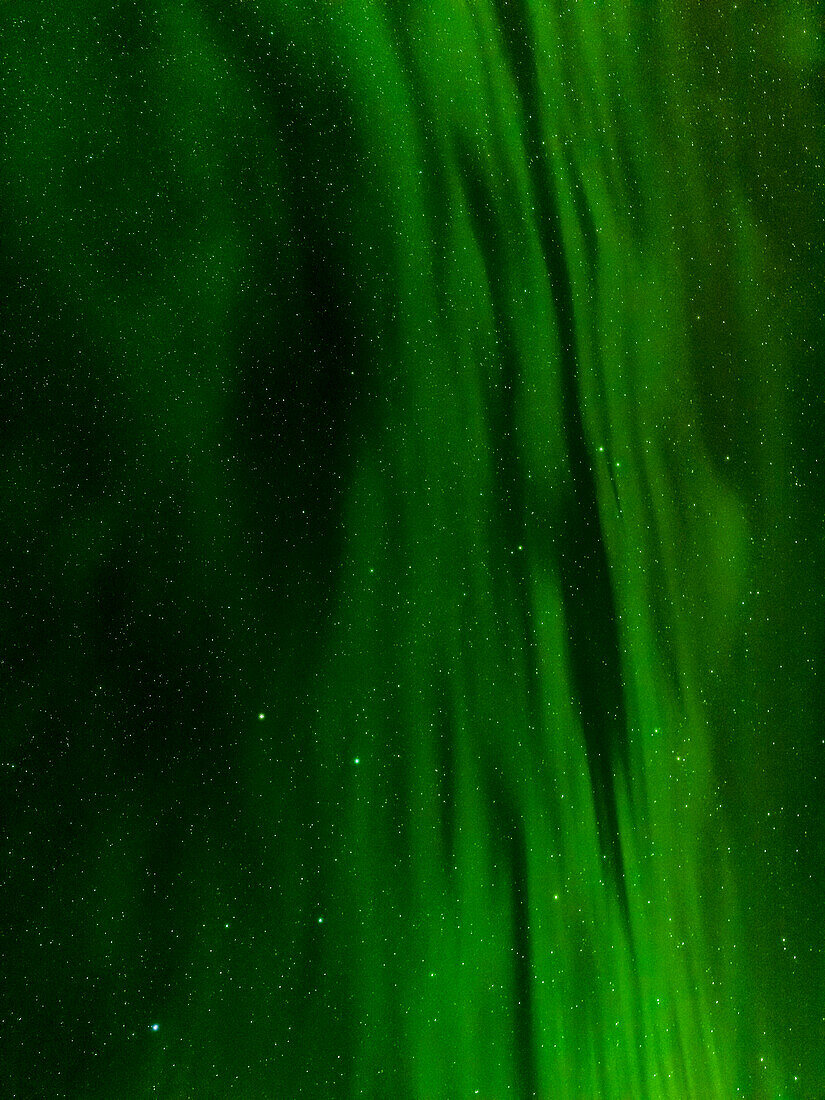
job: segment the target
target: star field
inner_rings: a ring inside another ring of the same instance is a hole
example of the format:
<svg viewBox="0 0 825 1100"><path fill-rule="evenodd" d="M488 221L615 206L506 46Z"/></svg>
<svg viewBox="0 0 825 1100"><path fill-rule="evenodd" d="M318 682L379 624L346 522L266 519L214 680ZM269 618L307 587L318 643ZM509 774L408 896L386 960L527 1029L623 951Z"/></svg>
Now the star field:
<svg viewBox="0 0 825 1100"><path fill-rule="evenodd" d="M0 418L0 805L3 819L0 1096L28 1100L222 1099L565 1100L813 1100L825 1094L823 622L825 607L823 28L814 0L759 3L307 0L187 0L179 4L6 0L0 7Z"/></svg>

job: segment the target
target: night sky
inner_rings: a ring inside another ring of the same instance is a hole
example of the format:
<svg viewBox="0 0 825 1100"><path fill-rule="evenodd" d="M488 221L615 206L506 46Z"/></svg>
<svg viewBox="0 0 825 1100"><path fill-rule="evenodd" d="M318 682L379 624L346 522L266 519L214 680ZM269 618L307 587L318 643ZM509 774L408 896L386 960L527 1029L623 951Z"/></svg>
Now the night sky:
<svg viewBox="0 0 825 1100"><path fill-rule="evenodd" d="M822 1100L825 1084L825 103L823 0L105 0L3 0L0 20L0 1100L350 1100Z"/></svg>

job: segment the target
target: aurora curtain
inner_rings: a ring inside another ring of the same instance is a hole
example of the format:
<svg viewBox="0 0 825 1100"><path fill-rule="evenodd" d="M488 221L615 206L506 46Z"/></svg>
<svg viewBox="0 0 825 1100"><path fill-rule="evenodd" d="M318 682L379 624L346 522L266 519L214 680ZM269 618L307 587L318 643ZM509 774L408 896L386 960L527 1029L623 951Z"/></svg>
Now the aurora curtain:
<svg viewBox="0 0 825 1100"><path fill-rule="evenodd" d="M23 1098L604 1098L814 1097L825 1089L825 956L823 952L823 294L822 6L811 2L336 2L6 3L0 9L0 320L2 324L2 542L3 1094Z"/></svg>

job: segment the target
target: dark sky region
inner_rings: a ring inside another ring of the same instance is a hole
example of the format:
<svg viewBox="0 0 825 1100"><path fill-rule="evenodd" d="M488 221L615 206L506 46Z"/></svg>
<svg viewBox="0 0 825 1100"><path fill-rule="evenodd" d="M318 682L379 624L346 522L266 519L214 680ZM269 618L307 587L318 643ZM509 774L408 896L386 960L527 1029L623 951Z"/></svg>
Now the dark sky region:
<svg viewBox="0 0 825 1100"><path fill-rule="evenodd" d="M823 7L819 0L391 0L4 1L0 7L0 912L0 1097L4 1100L471 1100L814 1100L825 1094L825 752L823 672L825 533L825 255Z"/></svg>

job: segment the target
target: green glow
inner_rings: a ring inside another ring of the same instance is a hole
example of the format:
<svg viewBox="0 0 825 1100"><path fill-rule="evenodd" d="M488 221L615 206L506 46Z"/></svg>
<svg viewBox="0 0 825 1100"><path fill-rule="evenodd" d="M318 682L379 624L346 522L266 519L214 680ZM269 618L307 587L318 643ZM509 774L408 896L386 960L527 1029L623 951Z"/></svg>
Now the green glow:
<svg viewBox="0 0 825 1100"><path fill-rule="evenodd" d="M5 1087L16 1097L169 1097L617 1100L803 1099L825 1092L823 709L825 490L822 18L814 2L461 0L393 4L372 0L188 0L174 5L8 0L0 7L0 116L2 120L3 536L2 786L12 906L3 1011Z"/></svg>

